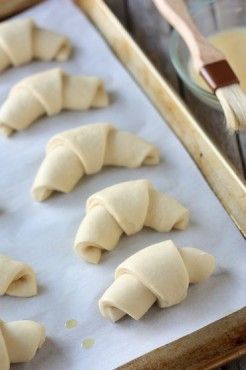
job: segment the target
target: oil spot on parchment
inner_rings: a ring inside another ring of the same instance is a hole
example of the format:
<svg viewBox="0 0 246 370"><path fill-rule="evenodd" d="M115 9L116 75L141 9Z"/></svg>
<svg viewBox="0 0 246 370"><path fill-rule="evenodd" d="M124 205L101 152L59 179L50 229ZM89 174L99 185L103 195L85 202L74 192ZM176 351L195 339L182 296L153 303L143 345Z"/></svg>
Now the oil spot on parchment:
<svg viewBox="0 0 246 370"><path fill-rule="evenodd" d="M73 319L69 319L71 320L67 320L65 324L65 327L68 329L72 329L76 327L77 325L77 321Z"/></svg>
<svg viewBox="0 0 246 370"><path fill-rule="evenodd" d="M95 339L91 338L87 338L83 340L81 344L81 347L85 349L89 349L93 347L95 343Z"/></svg>

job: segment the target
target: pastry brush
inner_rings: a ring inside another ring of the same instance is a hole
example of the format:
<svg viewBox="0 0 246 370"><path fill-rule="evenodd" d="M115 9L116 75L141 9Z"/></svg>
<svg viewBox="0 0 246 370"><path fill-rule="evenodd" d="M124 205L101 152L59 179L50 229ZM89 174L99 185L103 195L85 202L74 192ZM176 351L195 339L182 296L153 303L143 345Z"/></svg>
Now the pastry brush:
<svg viewBox="0 0 246 370"><path fill-rule="evenodd" d="M159 11L178 32L185 42L190 52L195 69L198 71L217 97L221 105L225 115L227 127L230 132L246 129L246 95L241 88L237 77L230 66L222 52L215 48L201 33L196 26L191 17L183 0L153 0Z"/></svg>

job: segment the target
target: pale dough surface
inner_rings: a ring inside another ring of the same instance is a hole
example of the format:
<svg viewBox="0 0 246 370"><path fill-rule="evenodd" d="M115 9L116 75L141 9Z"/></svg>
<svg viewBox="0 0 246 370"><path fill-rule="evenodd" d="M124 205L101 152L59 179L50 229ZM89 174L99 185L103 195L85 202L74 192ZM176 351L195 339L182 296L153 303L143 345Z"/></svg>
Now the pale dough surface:
<svg viewBox="0 0 246 370"><path fill-rule="evenodd" d="M103 123L82 126L75 129L69 130L54 136L48 143L46 151L46 155L39 169L32 188L32 195L34 199L41 201L47 199L53 191L60 191L66 193L70 192L84 175L94 174L100 171L103 166L121 166L131 168L135 168L144 165L154 165L159 163L159 151L151 144L132 133L117 130L117 128L111 124Z"/></svg>
<svg viewBox="0 0 246 370"><path fill-rule="evenodd" d="M23 79L11 89L8 97L0 108L0 130L5 136L9 136L14 131L20 131L25 129L41 116L45 115L52 116L60 113L62 109L73 110L86 110L90 108L100 108L108 105L108 96L104 88L103 81L96 77L92 77L76 75L69 75L59 68L55 68L50 70L44 71Z"/></svg>
<svg viewBox="0 0 246 370"><path fill-rule="evenodd" d="M0 254L0 296L6 294L11 296L22 297L29 297L33 296L37 294L37 286L36 277L34 272L32 268L24 262L16 261L5 255Z"/></svg>
<svg viewBox="0 0 246 370"><path fill-rule="evenodd" d="M109 251L113 249L119 241L120 237L123 233L130 235L134 234L141 230L144 226L150 227L159 232L167 232L173 229L178 229L183 230L187 227L189 219L189 211L173 198L166 194L156 190L148 180L137 180L120 183L104 189L94 194L88 198L86 206L86 215L80 225L75 239L74 248L77 255L89 262L96 263L100 262L101 255L103 250Z"/></svg>
<svg viewBox="0 0 246 370"><path fill-rule="evenodd" d="M46 29L40 28L37 25L32 19L16 19L3 22L0 25L0 72L10 66L17 66L28 63L33 59L37 59L45 61L55 59L61 61L67 60L69 58L71 51L71 46L68 38L58 33Z"/></svg>
<svg viewBox="0 0 246 370"><path fill-rule="evenodd" d="M16 363L27 362L31 361L35 355L38 349L41 348L45 340L45 328L41 325L33 321L25 320L20 321L6 322L0 321L0 360L1 370L10 370L10 364Z"/></svg>
<svg viewBox="0 0 246 370"><path fill-rule="evenodd" d="M127 314L136 320L140 319L156 301L161 308L172 306L177 304L186 298L189 283L198 283L208 278L214 270L215 266L215 260L213 256L195 248L184 248L178 249L172 241L168 240L148 247L141 250L128 258L118 266L115 272L115 280L111 286L107 289L99 301L99 307L103 316L114 322L118 320Z"/></svg>

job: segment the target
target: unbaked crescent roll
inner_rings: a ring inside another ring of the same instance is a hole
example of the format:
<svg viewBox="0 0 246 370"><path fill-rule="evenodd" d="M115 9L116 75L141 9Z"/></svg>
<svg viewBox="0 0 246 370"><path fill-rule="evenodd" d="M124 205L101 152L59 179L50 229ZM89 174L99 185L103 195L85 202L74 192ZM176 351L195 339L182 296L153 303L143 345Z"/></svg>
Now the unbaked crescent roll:
<svg viewBox="0 0 246 370"><path fill-rule="evenodd" d="M123 232L128 235L135 234L145 226L150 227L159 232L167 232L174 228L182 230L187 227L189 219L189 212L177 201L166 194L156 190L148 180L136 180L134 181L124 182L104 189L94 194L88 198L86 206L86 215L80 225L75 239L74 248L77 255L87 261L93 263L98 263L101 257L102 251L110 251L116 246Z"/></svg>
<svg viewBox="0 0 246 370"><path fill-rule="evenodd" d="M55 136L47 144L46 155L36 176L32 189L32 195L34 199L41 201L47 199L53 191L59 191L67 193L72 190L84 174L90 175L99 172L103 166L122 166L132 168L138 167L142 165L156 165L159 161L159 154L157 150L153 145L131 133L119 131L113 125L104 123L92 124L66 131Z"/></svg>
<svg viewBox="0 0 246 370"><path fill-rule="evenodd" d="M35 273L31 267L24 263L19 261L16 261L7 256L0 254L0 296L6 294L11 296L22 297L29 297L33 296L37 294L37 286Z"/></svg>
<svg viewBox="0 0 246 370"><path fill-rule="evenodd" d="M16 19L3 22L0 25L0 72L12 65L17 66L28 63L33 59L37 59L47 61L54 59L61 61L67 60L69 58L71 51L71 46L69 40L64 36L58 33L38 27L32 19Z"/></svg>
<svg viewBox="0 0 246 370"><path fill-rule="evenodd" d="M179 303L186 298L189 283L198 283L206 279L213 273L215 266L215 260L213 256L195 248L184 248L178 249L171 240L170 240L146 247L128 258L118 266L115 272L115 280L111 286L107 289L99 301L99 308L103 316L114 322L120 319L127 314L136 320L140 319L156 301L161 308L168 307Z"/></svg>
<svg viewBox="0 0 246 370"><path fill-rule="evenodd" d="M23 79L12 88L7 99L0 108L0 130L5 136L9 136L14 130L18 131L23 130L34 122L35 120L44 115L52 116L58 114L62 109L75 110L85 110L94 107L104 107L108 105L108 97L103 84L102 80L96 77L90 77L74 75L69 75L60 69L56 68L39 73Z"/></svg>
<svg viewBox="0 0 246 370"><path fill-rule="evenodd" d="M41 325L33 321L25 320L21 321L6 322L0 321L0 360L1 370L9 370L11 364L31 361L36 354L37 350L41 348L45 340L45 328Z"/></svg>

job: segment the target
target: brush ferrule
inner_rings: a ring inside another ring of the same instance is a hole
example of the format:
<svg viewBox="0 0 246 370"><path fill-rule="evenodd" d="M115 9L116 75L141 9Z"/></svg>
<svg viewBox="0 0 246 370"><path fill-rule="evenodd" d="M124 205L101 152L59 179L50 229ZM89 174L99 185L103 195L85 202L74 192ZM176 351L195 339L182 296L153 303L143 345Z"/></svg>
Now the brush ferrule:
<svg viewBox="0 0 246 370"><path fill-rule="evenodd" d="M199 72L204 79L208 84L215 94L215 91L219 88L231 85L237 83L239 84L239 81L237 77L227 61L225 60L219 60L221 61L214 62L206 65L201 68Z"/></svg>

